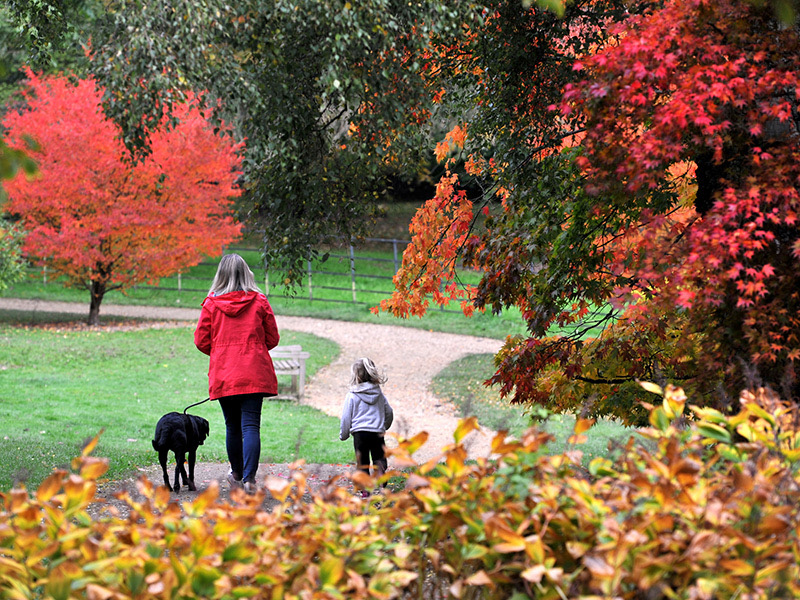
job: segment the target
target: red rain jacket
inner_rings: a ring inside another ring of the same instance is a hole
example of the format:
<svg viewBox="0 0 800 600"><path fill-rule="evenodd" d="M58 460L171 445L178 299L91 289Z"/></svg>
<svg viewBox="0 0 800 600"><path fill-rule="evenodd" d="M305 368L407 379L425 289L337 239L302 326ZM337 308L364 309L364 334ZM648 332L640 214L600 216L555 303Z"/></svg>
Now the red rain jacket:
<svg viewBox="0 0 800 600"><path fill-rule="evenodd" d="M278 345L280 337L274 315L267 298L261 293L238 291L216 296L209 296L203 301L201 314L194 336L195 345L202 352L209 355L209 397L214 400L233 395L257 393L268 395L277 395L277 381L272 360L268 351Z"/></svg>

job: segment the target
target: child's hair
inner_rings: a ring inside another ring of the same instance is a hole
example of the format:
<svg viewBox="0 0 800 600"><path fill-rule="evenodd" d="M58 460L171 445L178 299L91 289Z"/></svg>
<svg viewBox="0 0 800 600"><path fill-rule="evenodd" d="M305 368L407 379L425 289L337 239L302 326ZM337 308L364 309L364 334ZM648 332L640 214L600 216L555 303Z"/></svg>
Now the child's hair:
<svg viewBox="0 0 800 600"><path fill-rule="evenodd" d="M353 386L362 383L368 382L382 384L386 382L387 377L379 372L372 360L368 358L358 358L353 364L351 368L351 374L350 385Z"/></svg>
<svg viewBox="0 0 800 600"><path fill-rule="evenodd" d="M231 253L222 256L214 279L208 294L210 296L220 295L236 291L250 291L261 292L260 288L256 285L253 273L243 258L239 254Z"/></svg>

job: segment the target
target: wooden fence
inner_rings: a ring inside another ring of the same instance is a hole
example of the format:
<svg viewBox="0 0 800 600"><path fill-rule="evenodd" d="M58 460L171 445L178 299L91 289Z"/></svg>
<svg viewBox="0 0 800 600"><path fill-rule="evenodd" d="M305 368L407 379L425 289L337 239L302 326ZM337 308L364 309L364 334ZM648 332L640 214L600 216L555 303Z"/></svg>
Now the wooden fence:
<svg viewBox="0 0 800 600"><path fill-rule="evenodd" d="M290 288L270 280L270 271L266 269L258 249L253 247L233 246L224 248L223 252L236 252L243 256L254 273L259 283L270 297L278 296L287 300L305 300L318 302L339 303L373 306L391 294L394 288L392 279L401 265L403 251L409 242L399 239L367 238L364 246L357 248L351 245L329 253L327 261L308 261L301 286ZM208 260L174 276L162 278L157 285L140 284L135 286L135 290L155 290L192 293L206 293L219 262ZM30 267L31 274L42 278L43 283L48 284L52 279L52 274L40 267ZM442 308L446 312L461 312Z"/></svg>
<svg viewBox="0 0 800 600"><path fill-rule="evenodd" d="M356 248L351 245L336 252L330 252L326 261L308 261L302 285L290 289L280 283L276 284L270 280L270 275L257 248L234 246L223 248L224 252L236 252L243 256L269 297L279 296L288 300L306 300L318 302L339 303L373 306L391 294L394 288L392 279L400 266L403 251L409 242L405 240L377 238L368 238L364 247ZM206 293L217 267L218 261L205 261L185 272L161 279L157 285L138 284L135 290L154 290L201 293ZM43 283L48 284L49 275L46 269L34 268L30 270L43 278ZM458 313L462 311L442 308L441 311Z"/></svg>

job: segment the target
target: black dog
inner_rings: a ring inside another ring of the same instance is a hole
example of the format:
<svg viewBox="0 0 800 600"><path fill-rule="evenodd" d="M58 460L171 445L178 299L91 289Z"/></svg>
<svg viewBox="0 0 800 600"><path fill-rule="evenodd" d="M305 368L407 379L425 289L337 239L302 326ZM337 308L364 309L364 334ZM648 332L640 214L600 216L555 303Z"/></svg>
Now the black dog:
<svg viewBox="0 0 800 600"><path fill-rule="evenodd" d="M177 494L180 489L179 474L182 478L184 484L192 491L196 491L194 480L194 471L197 447L203 444L205 439L209 434L209 422L202 417L174 412L165 415L158 421L152 445L159 455L159 461L162 467L165 486L172 491L166 466L169 450L173 451L177 462L175 472L174 490ZM184 466L187 451L189 462L189 468L188 479Z"/></svg>

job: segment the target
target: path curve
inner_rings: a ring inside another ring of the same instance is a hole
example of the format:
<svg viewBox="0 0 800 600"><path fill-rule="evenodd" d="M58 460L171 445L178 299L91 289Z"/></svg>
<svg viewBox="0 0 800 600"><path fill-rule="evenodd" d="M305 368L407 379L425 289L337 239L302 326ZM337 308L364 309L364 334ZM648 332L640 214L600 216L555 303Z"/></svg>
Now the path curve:
<svg viewBox="0 0 800 600"><path fill-rule="evenodd" d="M337 359L317 372L307 384L303 403L339 418L343 400L347 390L351 364L357 357L368 356L388 375L388 382L382 387L395 413L395 421L388 433L410 437L421 431L428 431L429 440L413 457L420 463L436 457L443 447L453 442L452 436L459 419L456 409L448 402L434 395L430 389L432 378L448 364L468 354L497 352L502 344L501 340L437 332L394 325L350 322L291 316L276 315L279 330L302 331L330 339L340 346L340 354ZM197 322L200 309L103 304L102 314L108 316ZM0 309L36 312L86 313L86 305L77 303L0 298ZM470 458L489 457L492 431L483 430L472 434L464 441ZM393 437L389 435L388 446L394 445Z"/></svg>

